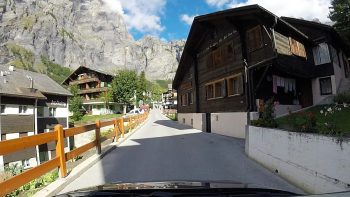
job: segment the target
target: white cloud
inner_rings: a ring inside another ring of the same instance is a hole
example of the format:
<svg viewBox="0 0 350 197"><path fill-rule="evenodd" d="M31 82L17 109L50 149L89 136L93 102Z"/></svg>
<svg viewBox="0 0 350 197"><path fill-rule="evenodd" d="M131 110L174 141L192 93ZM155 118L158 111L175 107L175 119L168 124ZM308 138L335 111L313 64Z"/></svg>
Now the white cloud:
<svg viewBox="0 0 350 197"><path fill-rule="evenodd" d="M166 4L166 0L104 0L112 9L116 11L123 16L125 22L128 28L129 29L133 29L137 31L142 33L146 33L154 35L159 35L165 28L161 23L161 17Z"/></svg>
<svg viewBox="0 0 350 197"><path fill-rule="evenodd" d="M331 20L328 18L330 3L331 0L277 0L246 0L245 2L239 3L235 0L231 0L225 3L225 7L228 8L238 7L247 5L258 4L263 7L275 14L279 16L285 16L297 18L303 18L307 20L312 20L318 18L321 22L325 23ZM211 0L206 0L207 4L212 5L207 2Z"/></svg>
<svg viewBox="0 0 350 197"><path fill-rule="evenodd" d="M120 2L115 0L104 0L106 3L108 8L109 8L113 11L115 11L122 15L124 14L124 12L122 6Z"/></svg>
<svg viewBox="0 0 350 197"><path fill-rule="evenodd" d="M194 17L199 16L197 15L191 15L191 16L187 14L184 14L180 15L181 22L182 21L186 23L186 24L191 25L194 19Z"/></svg>
<svg viewBox="0 0 350 197"><path fill-rule="evenodd" d="M211 6L220 8L224 6L226 4L230 2L230 0L205 0L207 4Z"/></svg>

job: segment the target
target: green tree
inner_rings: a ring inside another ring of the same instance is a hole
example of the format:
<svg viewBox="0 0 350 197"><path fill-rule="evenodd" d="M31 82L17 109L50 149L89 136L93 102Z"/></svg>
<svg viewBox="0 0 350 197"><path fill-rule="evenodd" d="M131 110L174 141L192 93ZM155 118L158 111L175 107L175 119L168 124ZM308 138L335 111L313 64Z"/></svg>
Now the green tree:
<svg viewBox="0 0 350 197"><path fill-rule="evenodd" d="M109 103L113 101L113 92L110 90L106 90L108 91L103 92L101 96L101 98L104 103L106 109L109 109Z"/></svg>
<svg viewBox="0 0 350 197"><path fill-rule="evenodd" d="M339 34L349 42L350 40L350 0L332 0L330 9L330 13L329 17L334 23L335 21L334 27L339 33Z"/></svg>
<svg viewBox="0 0 350 197"><path fill-rule="evenodd" d="M112 82L113 99L115 102L122 103L123 105L123 113L126 114L126 108L127 104L130 104L136 101L134 100L133 100L135 92L137 88L137 75L135 71L127 70L121 70L119 71L118 71Z"/></svg>
<svg viewBox="0 0 350 197"><path fill-rule="evenodd" d="M71 117L73 121L78 121L82 119L83 115L80 110L82 109L82 105L83 101L82 98L78 93L79 90L77 86L75 85L70 87L70 90L73 96L70 98L69 103L69 110L73 113L72 117Z"/></svg>
<svg viewBox="0 0 350 197"><path fill-rule="evenodd" d="M144 101L147 99L145 95L143 94L147 92L148 88L148 82L145 76L145 72L143 70L138 78L137 83L137 91L136 93L137 101L143 100Z"/></svg>
<svg viewBox="0 0 350 197"><path fill-rule="evenodd" d="M151 90L152 100L157 101L161 101L161 99L162 93L166 91L166 89L162 87L157 83L152 83Z"/></svg>

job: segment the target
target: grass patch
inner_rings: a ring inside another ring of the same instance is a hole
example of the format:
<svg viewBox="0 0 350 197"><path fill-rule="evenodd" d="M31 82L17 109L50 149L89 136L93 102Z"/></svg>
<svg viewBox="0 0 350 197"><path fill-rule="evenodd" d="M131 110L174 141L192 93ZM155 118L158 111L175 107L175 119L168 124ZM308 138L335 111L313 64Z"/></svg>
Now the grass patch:
<svg viewBox="0 0 350 197"><path fill-rule="evenodd" d="M176 114L169 114L165 116L169 117L168 118L174 121L177 121L177 117Z"/></svg>
<svg viewBox="0 0 350 197"><path fill-rule="evenodd" d="M294 113L290 115L279 118L276 119L278 128L295 131L300 131L296 126L305 124L307 120L305 118L305 114L309 114L311 113L315 115L316 123L314 130L309 132L331 135L350 136L350 107L344 108L339 111L335 110L333 114L329 114L325 116L325 115L320 113L321 109L325 112L327 108L334 106L335 105L323 105L319 106L315 106L302 112ZM330 132L330 129L327 125L331 122L334 127L335 132Z"/></svg>
<svg viewBox="0 0 350 197"><path fill-rule="evenodd" d="M74 123L80 125L82 124L93 123L98 120L102 121L107 119L118 118L122 116L121 114L108 114L104 115L84 115L82 119L83 120L77 121L75 123L73 120L70 120L70 122L74 122Z"/></svg>

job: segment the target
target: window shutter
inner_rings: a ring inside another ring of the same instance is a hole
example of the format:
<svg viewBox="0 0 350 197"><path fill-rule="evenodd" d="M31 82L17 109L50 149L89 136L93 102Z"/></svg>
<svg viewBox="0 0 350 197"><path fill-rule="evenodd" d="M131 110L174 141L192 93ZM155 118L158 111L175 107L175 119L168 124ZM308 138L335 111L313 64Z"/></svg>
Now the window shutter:
<svg viewBox="0 0 350 197"><path fill-rule="evenodd" d="M226 80L224 80L223 82L222 80L222 85L221 89L222 93L222 97L226 97L227 95L227 93L226 88L227 90L226 85Z"/></svg>
<svg viewBox="0 0 350 197"><path fill-rule="evenodd" d="M242 75L239 75L238 78L237 82L238 80L238 88L239 92L238 92L241 96L243 93L243 79Z"/></svg>

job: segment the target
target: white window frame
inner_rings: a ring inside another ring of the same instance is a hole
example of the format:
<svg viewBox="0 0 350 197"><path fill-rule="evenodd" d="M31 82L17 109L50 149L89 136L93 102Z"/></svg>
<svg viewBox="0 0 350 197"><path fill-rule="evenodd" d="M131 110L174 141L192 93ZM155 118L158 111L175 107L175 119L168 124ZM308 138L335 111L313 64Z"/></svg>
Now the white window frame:
<svg viewBox="0 0 350 197"><path fill-rule="evenodd" d="M323 77L319 78L319 82L320 94L322 96L332 95L333 94L333 90L332 77L330 76L326 76L328 77ZM330 93L323 94L322 92L321 81L322 79L326 79L329 78L330 79L331 91Z"/></svg>
<svg viewBox="0 0 350 197"><path fill-rule="evenodd" d="M226 86L225 82L226 84L226 78L223 78L218 80L205 84L206 90L207 100L210 100L224 98L226 96L227 92L225 85ZM219 83L223 83L223 87L222 86L221 89L221 95L219 96L216 95L216 84ZM213 96L212 98L208 98L208 86L211 85L213 86ZM225 91L223 91L223 89L224 87Z"/></svg>
<svg viewBox="0 0 350 197"><path fill-rule="evenodd" d="M56 117L56 108L53 107L49 107L49 117ZM53 110L53 113L51 113L51 110Z"/></svg>
<svg viewBox="0 0 350 197"><path fill-rule="evenodd" d="M331 56L328 44L326 43L321 43L317 46L313 48L313 53L314 61L315 65L320 65L328 63L331 63Z"/></svg>
<svg viewBox="0 0 350 197"><path fill-rule="evenodd" d="M28 111L28 106L26 105L19 105L18 108L18 113L21 115L26 115ZM23 113L23 109L25 109L24 111Z"/></svg>
<svg viewBox="0 0 350 197"><path fill-rule="evenodd" d="M239 96L243 94L244 92L244 82L242 73L238 73L240 74L236 74L226 78L227 82L227 93L228 97ZM229 89L230 83L229 83L231 79L235 79L233 78L238 78L238 81L240 78L241 82L241 86L242 92L234 94L230 94L230 90Z"/></svg>

